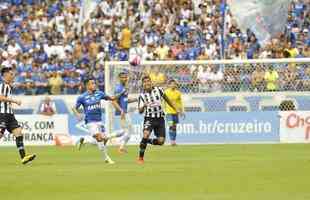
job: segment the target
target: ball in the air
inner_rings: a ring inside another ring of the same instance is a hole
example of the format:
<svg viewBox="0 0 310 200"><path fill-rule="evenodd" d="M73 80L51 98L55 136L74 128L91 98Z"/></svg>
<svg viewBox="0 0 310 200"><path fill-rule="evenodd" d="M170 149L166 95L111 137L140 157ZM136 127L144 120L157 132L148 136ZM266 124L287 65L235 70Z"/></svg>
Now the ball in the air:
<svg viewBox="0 0 310 200"><path fill-rule="evenodd" d="M132 59L129 60L129 61L132 66L136 66L140 65L141 61L141 60L140 56L133 56Z"/></svg>

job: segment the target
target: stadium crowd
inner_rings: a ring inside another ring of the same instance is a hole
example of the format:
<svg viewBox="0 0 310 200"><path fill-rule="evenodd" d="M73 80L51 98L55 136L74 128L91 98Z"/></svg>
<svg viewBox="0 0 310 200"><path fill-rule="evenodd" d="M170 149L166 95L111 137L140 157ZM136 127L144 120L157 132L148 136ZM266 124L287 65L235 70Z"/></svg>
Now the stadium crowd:
<svg viewBox="0 0 310 200"><path fill-rule="evenodd" d="M14 67L17 73L15 93L28 95L39 94L76 94L82 92L81 82L86 77L93 76L98 82L100 89L104 89L104 60L116 60L125 61L133 54L139 54L143 60L180 60L219 59L221 55L221 33L223 29L221 13L221 0L101 0L89 19L79 33L78 29L80 0L2 0L0 4L0 59L1 67ZM215 66L190 67L186 66L175 69L174 75L183 85L187 84L185 92L190 91L195 92L252 90L250 91L299 90L310 90L310 73L309 66L291 66L257 66L253 67L245 66L220 68ZM228 7L226 11L225 38L225 59L232 59L275 58L292 57L310 57L310 0L293 0L290 4L286 28L284 32L280 33L274 38L265 47L261 47L254 34L249 29L245 34L240 31ZM157 72L150 69L149 74L161 73L159 69L154 68ZM162 77L162 81L168 78Z"/></svg>

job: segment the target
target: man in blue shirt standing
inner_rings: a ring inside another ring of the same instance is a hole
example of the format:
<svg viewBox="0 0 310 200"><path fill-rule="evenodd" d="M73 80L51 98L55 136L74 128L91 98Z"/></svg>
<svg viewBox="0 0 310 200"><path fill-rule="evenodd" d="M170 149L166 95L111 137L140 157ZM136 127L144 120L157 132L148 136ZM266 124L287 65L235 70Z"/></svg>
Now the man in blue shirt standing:
<svg viewBox="0 0 310 200"><path fill-rule="evenodd" d="M96 141L99 149L103 154L105 162L110 164L114 164L114 163L107 153L106 145L107 141L113 137L119 137L123 135L122 133L117 135L109 136L104 133L102 129L102 115L101 100L105 100L112 101L112 105L119 111L123 119L125 115L124 112L115 100L115 97L111 97L107 95L103 92L98 90L94 79L87 79L84 81L87 91L78 97L76 104L76 106L72 109L74 113L79 120L82 120L82 115L77 110L82 106L85 117L84 118L86 124L89 131L91 135Z"/></svg>
<svg viewBox="0 0 310 200"><path fill-rule="evenodd" d="M125 146L128 142L130 138L130 135L133 131L133 129L130 117L128 113L128 103L136 102L138 100L136 99L128 99L128 73L126 72L122 72L118 74L119 80L119 84L116 85L115 90L115 96L117 100L117 102L126 114L124 118L121 117L121 113L119 111L115 111L115 116L117 120L121 124L121 128L124 132L124 136L122 137L121 144L119 148L119 152L122 153L126 153L127 151L125 147Z"/></svg>

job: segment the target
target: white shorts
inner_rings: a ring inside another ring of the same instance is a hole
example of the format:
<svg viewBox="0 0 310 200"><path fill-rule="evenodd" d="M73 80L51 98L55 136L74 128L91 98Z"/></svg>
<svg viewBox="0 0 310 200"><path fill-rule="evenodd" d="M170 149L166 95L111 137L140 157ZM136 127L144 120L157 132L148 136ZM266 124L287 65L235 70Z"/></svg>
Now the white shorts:
<svg viewBox="0 0 310 200"><path fill-rule="evenodd" d="M99 133L104 135L104 131L102 122L89 122L91 123L87 123L86 125L91 136L93 136Z"/></svg>

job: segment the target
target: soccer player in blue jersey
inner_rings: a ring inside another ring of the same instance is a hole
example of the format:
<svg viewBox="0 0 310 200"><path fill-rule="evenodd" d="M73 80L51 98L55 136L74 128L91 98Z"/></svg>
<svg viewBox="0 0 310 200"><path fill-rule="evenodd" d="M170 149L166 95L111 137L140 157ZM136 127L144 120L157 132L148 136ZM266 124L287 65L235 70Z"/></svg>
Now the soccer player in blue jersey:
<svg viewBox="0 0 310 200"><path fill-rule="evenodd" d="M119 84L116 85L115 90L115 96L119 105L125 113L126 114L124 118L121 118L121 114L120 112L116 110L115 115L115 116L120 123L121 127L121 128L124 132L124 134L122 138L120 147L119 148L119 152L122 153L126 153L127 151L125 147L125 146L128 142L130 138L130 135L133 131L133 129L130 117L128 113L128 103L137 102L137 99L131 98L133 99L128 99L128 73L124 71L119 73Z"/></svg>
<svg viewBox="0 0 310 200"><path fill-rule="evenodd" d="M82 120L82 115L77 111L82 105L85 117L84 119L88 129L92 137L96 140L99 150L103 152L104 159L106 163L113 164L114 162L108 155L106 147L106 143L110 138L115 137L119 137L123 135L122 133L115 135L108 136L103 132L102 127L102 117L101 104L101 100L105 100L112 101L112 105L119 111L123 119L125 115L124 112L120 107L115 100L115 97L111 97L107 95L103 92L98 90L94 79L87 79L84 81L87 91L78 97L76 104L76 106L72 109L74 113L79 120Z"/></svg>

